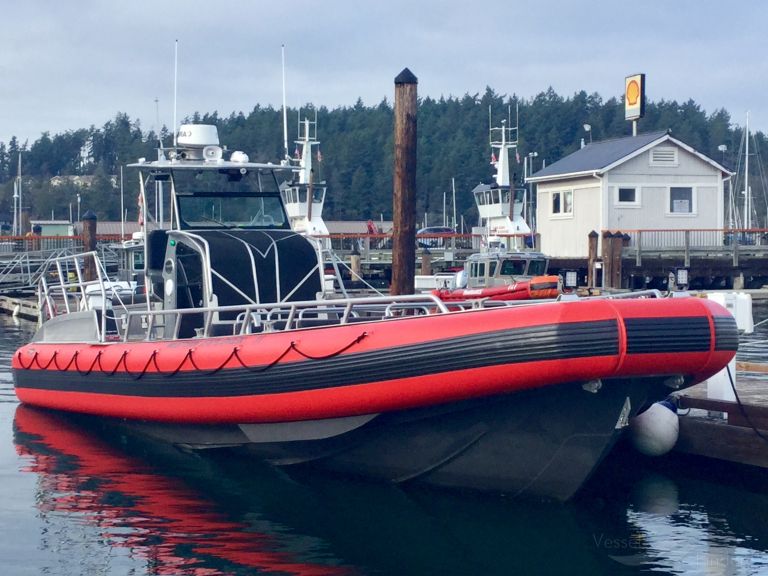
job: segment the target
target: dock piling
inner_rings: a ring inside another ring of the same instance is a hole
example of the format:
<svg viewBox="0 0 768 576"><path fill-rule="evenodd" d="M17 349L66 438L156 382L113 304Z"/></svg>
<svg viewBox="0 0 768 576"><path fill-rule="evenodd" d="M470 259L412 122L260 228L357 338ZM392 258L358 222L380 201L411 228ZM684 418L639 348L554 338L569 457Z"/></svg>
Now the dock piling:
<svg viewBox="0 0 768 576"><path fill-rule="evenodd" d="M390 291L392 295L411 294L415 292L415 265L416 231L415 227L416 207L415 195L416 191L417 77L406 67L395 79L394 134L393 223L392 276Z"/></svg>

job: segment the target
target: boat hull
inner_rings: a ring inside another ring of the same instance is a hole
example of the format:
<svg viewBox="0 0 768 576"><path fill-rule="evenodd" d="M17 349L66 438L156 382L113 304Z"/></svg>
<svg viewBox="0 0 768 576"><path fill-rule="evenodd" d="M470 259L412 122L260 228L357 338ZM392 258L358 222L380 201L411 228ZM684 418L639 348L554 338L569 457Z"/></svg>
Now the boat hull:
<svg viewBox="0 0 768 576"><path fill-rule="evenodd" d="M288 424L252 424L209 426L180 426L161 423L118 421L111 422L131 433L194 450L229 449L288 469L310 467L392 483L418 483L446 488L496 492L518 497L550 499L564 501L572 497L591 475L619 437L629 418L649 403L665 396L670 391L658 378L610 379L596 384L570 383L520 393L432 407L324 421L310 421Z"/></svg>

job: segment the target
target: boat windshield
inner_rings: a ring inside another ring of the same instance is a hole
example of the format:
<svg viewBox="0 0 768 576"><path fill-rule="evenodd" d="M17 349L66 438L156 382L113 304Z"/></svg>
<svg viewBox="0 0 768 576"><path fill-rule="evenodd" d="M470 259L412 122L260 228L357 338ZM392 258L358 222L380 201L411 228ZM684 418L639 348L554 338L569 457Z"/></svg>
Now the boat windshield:
<svg viewBox="0 0 768 576"><path fill-rule="evenodd" d="M173 178L180 219L181 229L202 229L235 228L255 229L259 228L284 229L290 227L279 192L279 186L274 173L264 171L239 169L241 170L184 170L174 171Z"/></svg>
<svg viewBox="0 0 768 576"><path fill-rule="evenodd" d="M532 276L545 274L547 269L547 261L544 259L533 259L529 261L528 270L528 275Z"/></svg>
<svg viewBox="0 0 768 576"><path fill-rule="evenodd" d="M177 195L181 227L183 229L250 228L289 228L282 202L279 195L217 193L199 193L192 195Z"/></svg>

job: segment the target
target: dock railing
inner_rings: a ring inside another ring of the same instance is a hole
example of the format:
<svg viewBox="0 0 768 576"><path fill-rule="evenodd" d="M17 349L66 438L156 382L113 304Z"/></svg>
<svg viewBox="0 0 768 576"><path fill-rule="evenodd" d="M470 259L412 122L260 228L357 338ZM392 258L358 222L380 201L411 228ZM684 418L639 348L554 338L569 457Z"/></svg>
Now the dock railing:
<svg viewBox="0 0 768 576"><path fill-rule="evenodd" d="M0 236L0 291L13 292L36 288L41 276L53 259L82 253L84 249L82 236L47 236L27 235L25 236ZM96 248L101 261L109 270L116 269L118 257L112 246L122 241L120 235L98 235Z"/></svg>
<svg viewBox="0 0 768 576"><path fill-rule="evenodd" d="M374 234L366 233L345 233L341 234L318 235L313 237L329 244L334 253L343 256L355 253L360 254L363 260L372 260L383 259L382 254L391 253L392 247L393 235L381 233ZM419 234L416 238L416 249L439 253L451 253L479 251L487 247L488 237L483 235L454 233L433 233L431 234ZM540 246L539 235L535 233L526 234L495 234L493 239L505 245L505 249L522 251L536 249Z"/></svg>
<svg viewBox="0 0 768 576"><path fill-rule="evenodd" d="M681 254L687 267L692 255L723 256L731 256L735 265L738 264L739 253L760 254L768 255L768 229L725 229L652 229L622 230L626 240L622 251L625 257L635 258L637 267L641 265L643 257L652 255Z"/></svg>

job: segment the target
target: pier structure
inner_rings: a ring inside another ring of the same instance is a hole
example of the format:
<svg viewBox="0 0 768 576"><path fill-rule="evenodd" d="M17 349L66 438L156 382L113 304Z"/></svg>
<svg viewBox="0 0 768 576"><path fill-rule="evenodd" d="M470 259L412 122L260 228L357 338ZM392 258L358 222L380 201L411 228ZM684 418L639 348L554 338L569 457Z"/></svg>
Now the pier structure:
<svg viewBox="0 0 768 576"><path fill-rule="evenodd" d="M590 288L615 290L619 289L632 290L650 288L668 288L671 274L676 284L680 283L679 273L683 269L685 278L684 286L693 289L753 289L768 285L768 229L730 229L656 230L640 230L592 231L589 235L589 256L580 258L550 257L550 270L554 273L570 269L579 271L580 284Z"/></svg>
<svg viewBox="0 0 768 576"><path fill-rule="evenodd" d="M684 413L680 417L680 434L675 448L677 452L710 459L768 469L768 392L765 388L765 380L768 375L768 364L738 363L734 379L738 378L738 384L733 384L737 394L735 400L722 400L707 397L706 383L689 389L678 395L678 407Z"/></svg>

